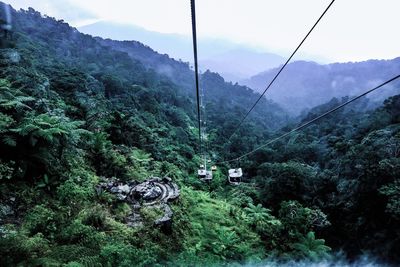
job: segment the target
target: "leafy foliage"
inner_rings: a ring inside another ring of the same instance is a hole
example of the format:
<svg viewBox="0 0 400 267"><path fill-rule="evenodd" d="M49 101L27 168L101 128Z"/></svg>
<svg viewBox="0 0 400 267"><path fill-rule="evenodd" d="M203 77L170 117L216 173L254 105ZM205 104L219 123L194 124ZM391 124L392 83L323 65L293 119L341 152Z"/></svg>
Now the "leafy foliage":
<svg viewBox="0 0 400 267"><path fill-rule="evenodd" d="M295 243L292 245L293 247L301 256L309 258L315 261L317 261L321 259L322 258L326 258L328 253L331 249L325 245L324 246L325 241L322 239L315 239L315 233L313 232L309 232L306 236L301 239L299 243Z"/></svg>
<svg viewBox="0 0 400 267"><path fill-rule="evenodd" d="M0 258L0 266L187 266L205 266L256 263L267 257L276 257L280 260L307 258L316 261L329 257L330 249L344 249L352 258L367 250L387 261L399 262L400 178L400 95L389 98L379 108L365 112L368 99L342 110L305 130L249 156L240 163L245 172L244 184L234 187L225 181L229 164L219 165L211 183L202 183L195 175L201 159L198 155L195 101L193 90L193 74L188 65L157 53L137 42L115 42L81 34L67 24L30 9L26 11L11 10L15 19L14 48L0 48ZM245 111L258 97L250 88L226 82L217 74L207 71L200 78L208 94L206 99L209 154L213 161L239 156L304 120L308 120L347 99L336 99L312 109L302 117L287 119L284 110L273 102L263 99L245 123L231 139L227 138ZM151 222L159 215L159 210L148 208L141 210L145 222L142 226L131 228L123 223L132 210L109 194L95 189L101 179L144 180L150 176L169 176L181 187L181 197L172 206L174 216L171 231L167 233ZM18 62L9 60L10 51L20 56ZM160 71L160 66L169 67L171 72Z"/></svg>

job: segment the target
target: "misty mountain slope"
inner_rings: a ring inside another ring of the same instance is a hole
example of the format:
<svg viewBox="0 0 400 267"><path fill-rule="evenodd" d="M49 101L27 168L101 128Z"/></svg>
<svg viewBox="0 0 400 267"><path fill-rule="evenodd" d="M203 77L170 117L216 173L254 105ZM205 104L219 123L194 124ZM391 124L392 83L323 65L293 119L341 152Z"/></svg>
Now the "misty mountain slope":
<svg viewBox="0 0 400 267"><path fill-rule="evenodd" d="M114 50L123 52L128 54L132 59L140 61L146 68L151 69L162 75L164 75L176 83L186 88L193 86L194 76L193 72L190 68L188 63L183 63L185 62L175 60L171 58L166 54L160 54L155 51L151 48L137 41L117 41L109 39L103 39L99 37L94 38L102 45L108 47L112 48Z"/></svg>
<svg viewBox="0 0 400 267"><path fill-rule="evenodd" d="M167 53L172 57L181 58L184 60L188 60L192 58L192 51L191 40L185 36L177 34L169 34L150 31L138 26L105 21L101 21L79 27L78 30L83 33L98 37L120 41L128 41L135 40L145 44L162 54Z"/></svg>
<svg viewBox="0 0 400 267"><path fill-rule="evenodd" d="M198 43L199 57L199 66L200 70L205 71L208 69L214 72L218 72L225 80L235 82L248 78L256 74L271 68L276 67L283 63L284 58L274 53L263 52L259 52L252 48L247 46L220 39L208 39L199 37ZM192 43L190 36L162 33L147 30L143 28L133 25L121 24L105 21L100 21L86 26L79 27L79 31L93 36L120 41L128 41L135 40L145 44L161 54L167 54L172 58L184 61L193 61Z"/></svg>
<svg viewBox="0 0 400 267"><path fill-rule="evenodd" d="M42 69L46 65L42 62L53 62L55 57L65 64L72 66L78 66L95 78L110 85L105 88L107 96L124 95L129 93L129 88L134 84L155 88L157 90L172 90L175 94L190 99L184 103L187 114L195 119L195 106L194 73L187 64L170 58L168 55L163 55L156 52L151 48L135 41L120 41L106 40L81 33L64 22L48 17L43 17L38 11L31 10L18 12L12 10L16 31L22 35L15 36L20 38L20 42L28 43L34 41L42 45L41 50L34 46L28 47L32 48L29 52ZM205 102L212 104L213 110L208 113L221 112L229 117L234 115L234 119L238 120L254 102L259 96L247 87L225 82L217 73L212 75L202 75L200 83L205 84ZM277 105L266 99L262 99L250 118L249 123L255 123L263 127L271 129L283 126L286 121L286 112ZM224 138L217 141L223 143ZM216 103L224 103L223 106ZM29 39L25 40L28 35Z"/></svg>
<svg viewBox="0 0 400 267"><path fill-rule="evenodd" d="M284 58L278 55L272 53L258 52L247 49L233 49L208 58L202 58L199 63L201 68L211 70L220 73L227 81L237 82L252 76L262 70L271 69L278 66L284 62Z"/></svg>
<svg viewBox="0 0 400 267"><path fill-rule="evenodd" d="M188 91L191 96L194 92L194 73L187 63L180 61L174 59L165 54L160 54L149 47L137 41L119 41L97 37L94 39L104 46L108 47L116 51L120 51L125 53L133 59L142 63L147 69L151 69L162 75L167 77L182 88ZM243 116L247 109L258 99L259 95L251 90L247 87L225 81L223 77L218 73L210 71L205 71L200 77L201 86L204 86L206 102L216 102L223 103L224 107L234 112L239 117ZM287 112L274 102L263 98L260 102L250 118L257 118L261 120L263 125L270 127L273 121L274 127L281 126L286 122L286 116ZM280 57L276 57L277 62ZM214 104L213 108L218 108ZM231 103L227 106L225 103Z"/></svg>
<svg viewBox="0 0 400 267"><path fill-rule="evenodd" d="M400 57L392 60L369 60L364 62L348 63L337 63L325 65L320 65L314 62L297 61L289 64L281 74L267 93L266 97L274 100L286 108L293 113L298 113L304 109L313 107L328 101L333 97L352 96L367 90L396 75L400 74ZM249 79L241 82L261 93L279 70L274 69L259 74ZM378 93L368 96L373 99L380 102L389 96L399 93L394 86L389 85Z"/></svg>

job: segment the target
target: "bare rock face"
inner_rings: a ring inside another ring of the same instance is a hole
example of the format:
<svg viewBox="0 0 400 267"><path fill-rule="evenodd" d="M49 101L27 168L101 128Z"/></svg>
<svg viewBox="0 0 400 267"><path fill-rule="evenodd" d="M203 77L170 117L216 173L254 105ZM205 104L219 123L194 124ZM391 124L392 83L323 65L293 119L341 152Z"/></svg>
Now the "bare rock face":
<svg viewBox="0 0 400 267"><path fill-rule="evenodd" d="M161 196L162 192L162 191L160 187L154 185L154 183L145 183L137 185L133 189L133 193L140 198L141 198L146 201L149 201L154 200Z"/></svg>
<svg viewBox="0 0 400 267"><path fill-rule="evenodd" d="M131 181L126 183L116 180L110 180L106 182L100 183L97 189L98 192L104 190L115 194L119 200L129 203L132 208L132 213L127 216L127 224L132 227L143 225L143 220L140 213L140 209L143 207L152 207L161 209L164 213L161 217L156 219L154 222L155 225L159 225L169 231L171 224L173 213L168 203L178 198L180 194L178 186L174 183L173 183L171 178L167 177L164 178L152 177L141 183L135 181Z"/></svg>

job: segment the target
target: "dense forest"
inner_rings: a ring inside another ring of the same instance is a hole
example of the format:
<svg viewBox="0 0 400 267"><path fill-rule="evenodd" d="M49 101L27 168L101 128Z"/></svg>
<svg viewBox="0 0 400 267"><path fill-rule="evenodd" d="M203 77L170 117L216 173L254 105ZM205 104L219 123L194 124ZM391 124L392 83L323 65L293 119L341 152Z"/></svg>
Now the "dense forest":
<svg viewBox="0 0 400 267"><path fill-rule="evenodd" d="M378 262L397 265L400 261L400 94L389 98L372 111L369 98L364 98L331 115L318 123L260 150L239 162L246 174L243 183L234 187L227 182L228 163L219 165L212 181L206 184L197 178L197 170L201 161L199 154L194 74L188 63L176 61L136 41L118 42L84 35L64 22L42 15L33 9L16 11L12 9L13 30L0 40L0 266L211 266L264 265L268 262L283 263L305 261L311 264L340 258L351 262L367 254ZM217 73L206 71L201 76L201 85L204 89L209 151L212 162L234 158L346 101L347 97L333 99L296 118L290 117L283 107L264 98L245 123L232 138L227 139L245 112L259 96L248 87L225 82ZM164 228L153 221L160 216L160 210L143 207L140 211L143 223L138 226L126 224L132 207L111 192L99 190L99 186L117 180L123 183L142 182L151 177L168 177L179 186L180 196L170 204L173 214L171 224Z"/></svg>

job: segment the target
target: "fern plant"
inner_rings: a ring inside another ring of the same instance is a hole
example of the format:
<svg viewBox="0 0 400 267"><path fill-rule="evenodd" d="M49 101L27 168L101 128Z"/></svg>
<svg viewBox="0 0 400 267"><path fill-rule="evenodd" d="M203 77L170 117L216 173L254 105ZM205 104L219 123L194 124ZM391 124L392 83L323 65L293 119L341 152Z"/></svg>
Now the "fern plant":
<svg viewBox="0 0 400 267"><path fill-rule="evenodd" d="M276 228L273 226L279 227L282 223L270 214L270 210L265 208L260 204L256 205L249 203L248 207L244 208L245 213L244 217L247 222L259 232L265 232L263 231L269 232L271 231L269 231L271 227Z"/></svg>
<svg viewBox="0 0 400 267"><path fill-rule="evenodd" d="M300 239L300 242L294 243L292 246L301 257L304 257L309 258L314 261L317 261L323 258L324 258L328 257L328 253L331 249L331 248L325 245L325 240L323 239L316 239L315 237L315 233L311 231L306 235L306 236Z"/></svg>
<svg viewBox="0 0 400 267"><path fill-rule="evenodd" d="M18 89L13 88L8 80L4 79L0 79L0 138L2 143L8 146L16 146L16 141L15 137L8 132L11 126L16 123L16 119L23 117L26 111L32 109L25 103L31 102L35 100L35 98L27 96Z"/></svg>
<svg viewBox="0 0 400 267"><path fill-rule="evenodd" d="M20 135L24 137L29 136L31 145L34 146L40 140L50 143L54 143L56 139L64 136L68 136L70 141L76 142L82 134L90 133L86 130L79 128L85 123L81 121L70 121L67 117L61 116L57 116L46 114L41 114L36 116L32 114L32 115L24 118L22 122L18 127L11 130L11 131Z"/></svg>
<svg viewBox="0 0 400 267"><path fill-rule="evenodd" d="M0 138L3 144L10 146L15 146L16 144L15 138L8 134L8 131L10 128L15 122L15 121L12 117L1 112L0 113Z"/></svg>
<svg viewBox="0 0 400 267"><path fill-rule="evenodd" d="M8 80L2 79L0 79L0 108L7 110L13 109L17 110L28 109L32 109L25 103L31 102L35 100L35 98L28 96L24 95L19 89L12 88L11 85Z"/></svg>

